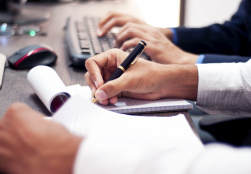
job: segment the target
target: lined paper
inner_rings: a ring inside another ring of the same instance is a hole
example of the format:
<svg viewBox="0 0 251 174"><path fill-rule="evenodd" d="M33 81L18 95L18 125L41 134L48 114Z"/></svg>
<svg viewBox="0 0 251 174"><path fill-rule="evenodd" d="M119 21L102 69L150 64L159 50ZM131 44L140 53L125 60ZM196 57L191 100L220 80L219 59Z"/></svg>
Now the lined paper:
<svg viewBox="0 0 251 174"><path fill-rule="evenodd" d="M144 113L155 112L174 111L189 110L193 108L192 104L182 99L169 99L149 100L140 100L128 98L118 98L118 102L114 105L108 105L106 106L99 104L99 106L108 110L113 111L119 113L129 114ZM83 87L85 95L90 99L91 97L91 91L89 87L85 86Z"/></svg>

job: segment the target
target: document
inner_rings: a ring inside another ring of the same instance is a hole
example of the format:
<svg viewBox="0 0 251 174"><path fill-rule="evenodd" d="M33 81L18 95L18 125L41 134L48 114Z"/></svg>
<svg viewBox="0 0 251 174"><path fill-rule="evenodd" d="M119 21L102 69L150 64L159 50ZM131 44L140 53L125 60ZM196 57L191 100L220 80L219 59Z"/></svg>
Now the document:
<svg viewBox="0 0 251 174"><path fill-rule="evenodd" d="M49 111L53 113L52 108L53 103L51 102L58 96L62 96L62 95L70 97L81 92L85 98L91 102L92 97L90 88L87 86L81 86L77 84L70 86L65 86L61 79L53 69L49 67L45 66L38 66L30 70L28 74L27 79L30 85L34 91ZM126 98L119 98L117 103L115 105L111 105L103 106L105 105L95 104L108 110L120 113L128 114L151 113L155 112L176 111L187 110L192 109L192 105L185 100L179 99L170 99L148 100L141 100Z"/></svg>
<svg viewBox="0 0 251 174"><path fill-rule="evenodd" d="M52 120L56 121L64 125L72 132L78 135L82 136L86 136L92 134L102 137L111 138L119 137L119 139L113 141L118 141L122 140L127 137L131 137L132 139L136 138L141 137L140 139L149 139L150 142L154 140L154 144L158 144L162 142L167 141L167 137L169 144L174 144L170 142L181 143L185 139L189 139L196 142L196 143L201 144L198 138L194 133L187 121L184 115L181 114L176 116L169 117L147 116L140 116L120 114L107 110L102 108L97 105L93 104L82 94L76 94L69 99L56 113L52 115ZM142 141L140 140L135 140L136 141Z"/></svg>
<svg viewBox="0 0 251 174"><path fill-rule="evenodd" d="M139 166L148 160L152 161L159 160L155 157L160 157L163 152L169 152L169 160L165 161L170 167L170 173L183 173L178 170L184 170L189 159L205 148L199 139L192 130L184 115L181 114L176 116L169 117L147 116L126 115L113 112L102 108L92 103L82 94L76 94L71 97L56 113L52 115L52 121L55 121L65 126L68 130L74 134L84 137L83 142L82 151L78 155L81 160L80 166L87 171L79 172L80 173L102 173L104 168L118 171L123 170L123 173L130 173L130 169L135 169L131 166ZM151 166L145 166L146 170L151 170ZM185 155L190 153L193 155Z"/></svg>

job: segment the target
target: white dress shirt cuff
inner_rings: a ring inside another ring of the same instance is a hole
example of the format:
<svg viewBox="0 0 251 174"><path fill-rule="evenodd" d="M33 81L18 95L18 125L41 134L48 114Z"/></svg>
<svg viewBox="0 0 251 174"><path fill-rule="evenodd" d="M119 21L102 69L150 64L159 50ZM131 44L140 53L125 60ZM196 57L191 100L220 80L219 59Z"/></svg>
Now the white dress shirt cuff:
<svg viewBox="0 0 251 174"><path fill-rule="evenodd" d="M245 115L251 115L251 86L250 88L251 80L251 60L247 63L232 63L210 64L197 64L199 80L198 84L197 105L204 111L211 114L222 114Z"/></svg>

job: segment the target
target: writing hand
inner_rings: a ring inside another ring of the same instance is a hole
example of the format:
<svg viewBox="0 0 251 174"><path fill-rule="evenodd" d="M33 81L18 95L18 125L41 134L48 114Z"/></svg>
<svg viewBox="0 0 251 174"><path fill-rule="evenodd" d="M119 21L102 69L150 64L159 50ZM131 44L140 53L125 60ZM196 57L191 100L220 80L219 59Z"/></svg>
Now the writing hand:
<svg viewBox="0 0 251 174"><path fill-rule="evenodd" d="M104 83L127 56L128 54L118 49L112 49L88 59L85 65L88 71L85 76L86 81L92 90L92 93L100 103L106 105L110 103L113 104L117 102L117 97L126 97L140 99L153 100L163 98L178 98L195 99L197 95L197 85L198 81L197 76L197 70L196 66L166 65L156 63L142 59L140 59L117 79Z"/></svg>

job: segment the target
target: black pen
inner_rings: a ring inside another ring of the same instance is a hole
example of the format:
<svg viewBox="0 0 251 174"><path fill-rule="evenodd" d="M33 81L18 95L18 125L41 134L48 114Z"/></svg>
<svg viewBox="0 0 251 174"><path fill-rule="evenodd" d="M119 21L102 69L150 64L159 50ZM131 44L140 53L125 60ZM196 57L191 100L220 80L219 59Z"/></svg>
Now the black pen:
<svg viewBox="0 0 251 174"><path fill-rule="evenodd" d="M143 52L146 46L146 44L142 39L138 44L133 50L121 64L116 70L110 77L106 82L119 78L127 69L135 63ZM94 99L93 97L92 101L94 103L98 102L97 101L97 100L94 95Z"/></svg>

